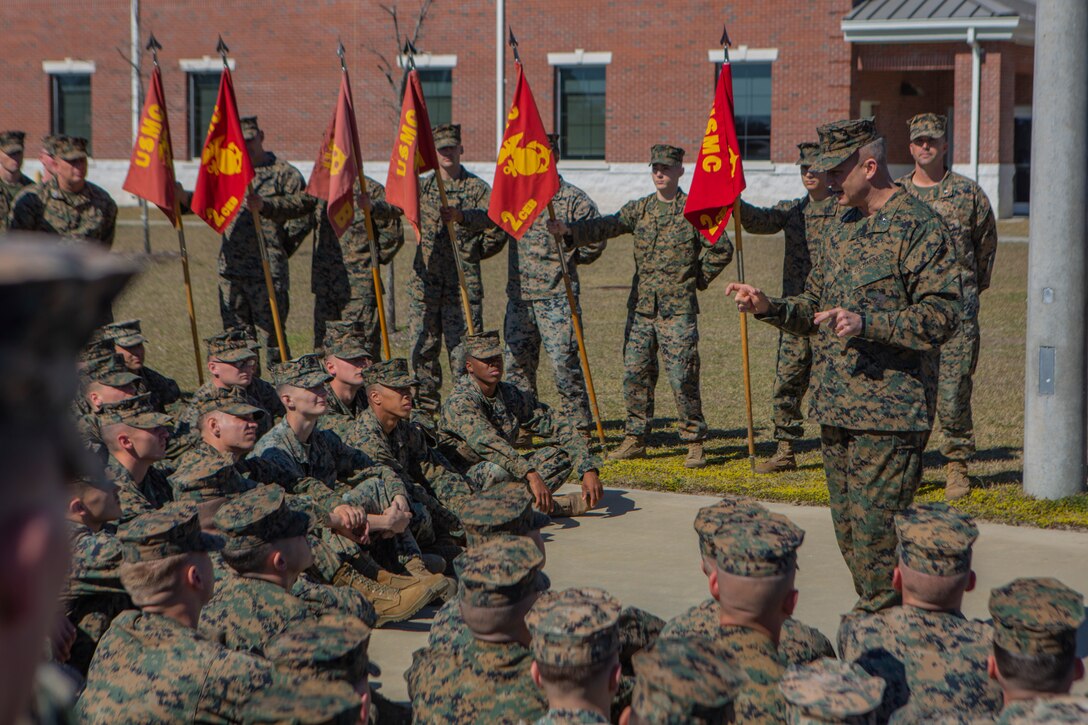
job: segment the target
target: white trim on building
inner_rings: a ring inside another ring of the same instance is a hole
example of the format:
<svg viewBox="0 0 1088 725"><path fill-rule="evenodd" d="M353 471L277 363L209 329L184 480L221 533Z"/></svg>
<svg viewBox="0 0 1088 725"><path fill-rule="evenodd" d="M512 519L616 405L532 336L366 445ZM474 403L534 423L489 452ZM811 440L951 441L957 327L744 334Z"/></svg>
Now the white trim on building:
<svg viewBox="0 0 1088 725"><path fill-rule="evenodd" d="M180 68L183 72L190 73L220 72L223 66L221 58L204 55L202 58L190 59L179 59L178 63ZM233 72L236 68L235 60L229 57L227 61L229 69Z"/></svg>
<svg viewBox="0 0 1088 725"><path fill-rule="evenodd" d="M57 61L42 61L42 67L44 72L51 75L62 74L91 74L95 73L96 67L95 61L87 61L75 60L70 57L68 57L63 60Z"/></svg>
<svg viewBox="0 0 1088 725"><path fill-rule="evenodd" d="M416 67L420 69L451 69L457 66L457 54L441 54L421 53L414 56L414 62ZM407 57L403 55L397 58L398 67L404 68L407 61Z"/></svg>
<svg viewBox="0 0 1088 725"><path fill-rule="evenodd" d="M612 64L612 52L587 52L583 49L577 49L573 52L568 52L548 53L548 63L552 66L606 65Z"/></svg>
<svg viewBox="0 0 1088 725"><path fill-rule="evenodd" d="M779 52L778 48L752 48L742 45L729 50L730 63L741 62L775 62L778 58ZM715 63L723 63L725 58L725 51L721 48L708 50L708 61Z"/></svg>

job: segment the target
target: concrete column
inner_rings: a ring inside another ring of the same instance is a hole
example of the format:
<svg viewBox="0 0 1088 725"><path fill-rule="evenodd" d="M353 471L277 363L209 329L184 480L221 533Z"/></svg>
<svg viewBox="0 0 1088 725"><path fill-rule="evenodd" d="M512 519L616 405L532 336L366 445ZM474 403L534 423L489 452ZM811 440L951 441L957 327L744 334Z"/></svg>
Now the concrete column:
<svg viewBox="0 0 1088 725"><path fill-rule="evenodd" d="M1086 259L1088 240L1085 200L1088 196L1088 29L1088 5L1082 0L1039 0L1036 16L1031 184L1032 204L1030 231L1026 349L1024 468L1024 491L1033 496L1051 499L1074 495L1085 490L1088 367L1086 363Z"/></svg>

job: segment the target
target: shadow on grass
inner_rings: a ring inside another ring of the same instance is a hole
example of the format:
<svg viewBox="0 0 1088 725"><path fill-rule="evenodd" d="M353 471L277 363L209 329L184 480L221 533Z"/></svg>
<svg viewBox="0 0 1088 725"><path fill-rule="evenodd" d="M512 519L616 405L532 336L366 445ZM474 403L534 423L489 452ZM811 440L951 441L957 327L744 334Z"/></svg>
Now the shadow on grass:
<svg viewBox="0 0 1088 725"><path fill-rule="evenodd" d="M971 463L1000 463L1020 460L1022 453L1022 449L1008 446L998 446L976 451L970 458ZM924 468L940 468L946 464L946 459L938 450L930 449L924 453L922 462Z"/></svg>

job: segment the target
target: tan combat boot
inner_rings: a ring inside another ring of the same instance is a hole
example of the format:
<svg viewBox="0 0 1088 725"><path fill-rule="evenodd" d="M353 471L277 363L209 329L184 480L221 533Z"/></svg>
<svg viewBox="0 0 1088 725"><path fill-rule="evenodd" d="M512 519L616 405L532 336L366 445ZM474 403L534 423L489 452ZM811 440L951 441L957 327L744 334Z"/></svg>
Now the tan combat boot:
<svg viewBox="0 0 1088 725"><path fill-rule="evenodd" d="M583 515L588 512L589 508L582 495L577 493L553 496L553 508L550 515L553 517L574 517Z"/></svg>
<svg viewBox="0 0 1088 725"><path fill-rule="evenodd" d="M434 593L428 588L419 584L413 589L407 588L400 590L364 576L345 563L336 573L332 580L332 585L349 587L361 593L374 608L377 615L376 627L409 619L417 613L433 599Z"/></svg>
<svg viewBox="0 0 1088 725"><path fill-rule="evenodd" d="M772 474L796 470L797 466L793 447L791 442L787 440L783 440L778 442L777 450L773 456L765 461L757 464L754 469L755 473L760 474Z"/></svg>
<svg viewBox="0 0 1088 725"><path fill-rule="evenodd" d="M687 468L693 469L705 467L707 464L702 442L693 442L688 444L688 452L683 464Z"/></svg>
<svg viewBox="0 0 1088 725"><path fill-rule="evenodd" d="M607 455L608 460L626 460L646 457L646 449L644 437L636 435L627 435L618 448Z"/></svg>
<svg viewBox="0 0 1088 725"><path fill-rule="evenodd" d="M414 558L405 563L405 568L416 580L427 582L434 588L436 596L444 602L456 592L456 583L451 579L444 576L440 573L433 572L424 559ZM445 563L443 559L442 564L444 569Z"/></svg>
<svg viewBox="0 0 1088 725"><path fill-rule="evenodd" d="M950 501L959 499L967 496L970 492L970 482L968 476L968 471L966 462L962 461L948 461L946 468L945 498Z"/></svg>

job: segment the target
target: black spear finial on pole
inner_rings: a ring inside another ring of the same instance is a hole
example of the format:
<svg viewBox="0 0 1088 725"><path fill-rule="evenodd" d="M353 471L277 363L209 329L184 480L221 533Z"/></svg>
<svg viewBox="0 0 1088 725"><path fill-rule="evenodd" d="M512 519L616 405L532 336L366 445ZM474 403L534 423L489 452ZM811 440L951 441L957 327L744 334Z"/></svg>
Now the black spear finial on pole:
<svg viewBox="0 0 1088 725"><path fill-rule="evenodd" d="M729 63L729 49L732 45L731 41L728 35L727 26L723 25L723 32L720 40L720 44L723 48L725 56L725 62Z"/></svg>
<svg viewBox="0 0 1088 725"><path fill-rule="evenodd" d="M342 72L346 72L345 57L345 48L341 40L338 37L338 42L337 55L339 58Z"/></svg>
<svg viewBox="0 0 1088 725"><path fill-rule="evenodd" d="M229 47L225 43L221 35L219 35L216 50L221 56L224 67L228 67L227 55L229 52Z"/></svg>
<svg viewBox="0 0 1088 725"><path fill-rule="evenodd" d="M415 70L416 67L414 58L417 53L417 51L410 39L406 39L403 48L403 53L407 66L409 70Z"/></svg>
<svg viewBox="0 0 1088 725"><path fill-rule="evenodd" d="M518 42L512 30L512 27L508 27L509 36L508 37L508 43L513 51L515 63L520 64L521 62L518 47Z"/></svg>
<svg viewBox="0 0 1088 725"><path fill-rule="evenodd" d="M146 47L152 54L153 64L157 67L159 66L158 55L158 50L162 49L161 44L157 40L153 33L151 33Z"/></svg>

